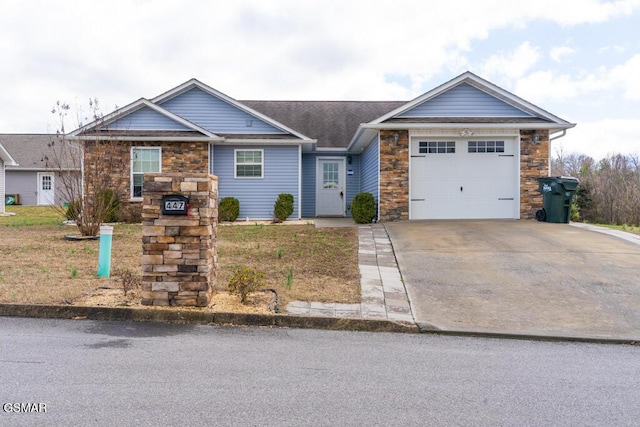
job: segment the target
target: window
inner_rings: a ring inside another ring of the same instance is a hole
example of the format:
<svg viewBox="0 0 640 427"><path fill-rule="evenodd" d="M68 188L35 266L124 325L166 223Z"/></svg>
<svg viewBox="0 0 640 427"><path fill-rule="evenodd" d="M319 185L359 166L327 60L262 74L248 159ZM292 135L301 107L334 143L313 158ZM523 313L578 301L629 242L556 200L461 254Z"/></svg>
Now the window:
<svg viewBox="0 0 640 427"><path fill-rule="evenodd" d="M44 191L48 191L52 190L52 177L49 175L44 175L40 178L42 178L42 190Z"/></svg>
<svg viewBox="0 0 640 427"><path fill-rule="evenodd" d="M323 163L323 189L335 189L339 187L339 162Z"/></svg>
<svg viewBox="0 0 640 427"><path fill-rule="evenodd" d="M420 141L419 144L419 153L423 154L428 153L432 154L455 153L455 141Z"/></svg>
<svg viewBox="0 0 640 427"><path fill-rule="evenodd" d="M143 177L143 173L156 173L161 172L161 147L132 147L131 156L131 198L138 198L142 197Z"/></svg>
<svg viewBox="0 0 640 427"><path fill-rule="evenodd" d="M468 141L468 153L504 153L504 141Z"/></svg>
<svg viewBox="0 0 640 427"><path fill-rule="evenodd" d="M263 178L263 150L239 150L235 150L235 178Z"/></svg>

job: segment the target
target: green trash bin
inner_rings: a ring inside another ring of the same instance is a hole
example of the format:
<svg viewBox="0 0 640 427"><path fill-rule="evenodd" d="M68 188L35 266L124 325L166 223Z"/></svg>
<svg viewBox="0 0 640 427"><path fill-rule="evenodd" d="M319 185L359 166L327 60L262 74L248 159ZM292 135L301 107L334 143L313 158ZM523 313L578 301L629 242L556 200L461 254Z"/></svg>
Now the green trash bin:
<svg viewBox="0 0 640 427"><path fill-rule="evenodd" d="M572 177L568 177L560 176L558 177L547 177L538 179L539 185L539 190L543 195L543 209L536 212L536 220L554 223L570 223L572 200L579 184L579 179Z"/></svg>

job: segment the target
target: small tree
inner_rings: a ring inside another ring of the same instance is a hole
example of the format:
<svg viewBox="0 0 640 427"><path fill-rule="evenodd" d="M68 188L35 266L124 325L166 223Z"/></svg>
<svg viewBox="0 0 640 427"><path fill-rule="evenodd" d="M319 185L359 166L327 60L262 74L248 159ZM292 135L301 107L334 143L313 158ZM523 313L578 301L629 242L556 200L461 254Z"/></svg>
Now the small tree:
<svg viewBox="0 0 640 427"><path fill-rule="evenodd" d="M123 168L123 152L126 152L126 143L119 141L111 132L102 130L103 117L96 99L89 99L90 119L95 125L77 137L71 137L66 133L65 121L70 109L69 105L58 101L52 110L57 119L59 128L48 144L49 151L45 157L46 165L55 170L58 179L60 195L68 203L67 207L55 205L65 216L74 218L81 236L94 236L98 234L100 225L112 217L120 195L126 185L115 171ZM78 118L78 128L82 127L87 118L83 119ZM89 163L85 163L85 158L100 159ZM87 157L88 152L91 156Z"/></svg>

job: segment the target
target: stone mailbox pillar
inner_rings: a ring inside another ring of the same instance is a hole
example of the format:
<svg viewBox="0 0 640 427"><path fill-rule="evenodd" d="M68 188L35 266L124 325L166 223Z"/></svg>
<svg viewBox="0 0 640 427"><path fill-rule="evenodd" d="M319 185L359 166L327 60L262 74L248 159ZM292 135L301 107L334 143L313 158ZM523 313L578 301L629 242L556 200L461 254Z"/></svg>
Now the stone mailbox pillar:
<svg viewBox="0 0 640 427"><path fill-rule="evenodd" d="M174 173L176 174L145 174L143 185L143 209L142 304L162 306L207 306L210 302L217 269L217 248L216 244L217 224L217 205L218 183L216 176L207 174Z"/></svg>

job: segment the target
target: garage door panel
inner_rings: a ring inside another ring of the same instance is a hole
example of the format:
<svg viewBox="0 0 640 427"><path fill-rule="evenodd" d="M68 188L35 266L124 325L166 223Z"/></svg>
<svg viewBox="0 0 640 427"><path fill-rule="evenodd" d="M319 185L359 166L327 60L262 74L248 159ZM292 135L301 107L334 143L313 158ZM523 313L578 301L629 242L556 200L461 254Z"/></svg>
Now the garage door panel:
<svg viewBox="0 0 640 427"><path fill-rule="evenodd" d="M515 151L516 139L504 139L504 152L468 152L467 140L456 141L456 153L428 153L420 157L412 157L410 176L410 192L411 196L410 215L411 219L432 219L519 218L517 163L517 159L511 154ZM412 146L412 153L417 150L417 146Z"/></svg>

